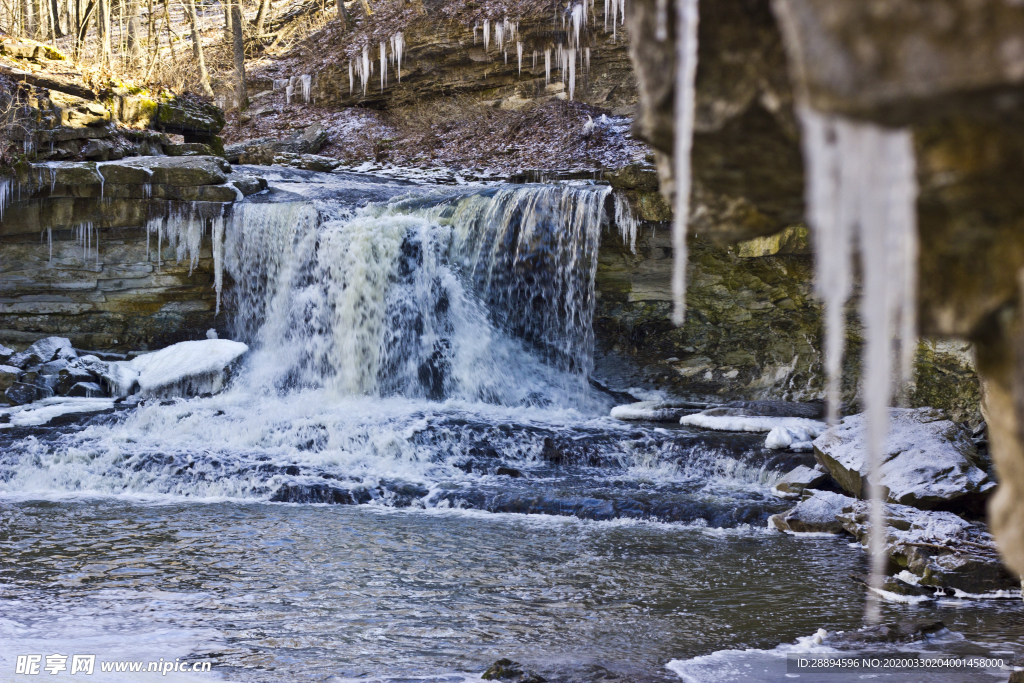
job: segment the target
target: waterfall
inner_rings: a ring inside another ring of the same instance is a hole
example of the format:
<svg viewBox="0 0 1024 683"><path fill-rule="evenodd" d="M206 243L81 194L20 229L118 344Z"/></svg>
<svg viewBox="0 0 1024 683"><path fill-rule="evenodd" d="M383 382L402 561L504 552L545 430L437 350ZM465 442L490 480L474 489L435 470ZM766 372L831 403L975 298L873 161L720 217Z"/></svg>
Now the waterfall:
<svg viewBox="0 0 1024 683"><path fill-rule="evenodd" d="M250 382L275 389L326 388L341 394L393 395L434 400L455 399L510 405L571 404L586 400L593 350L594 275L608 187L516 186L366 207L351 215L336 215L307 203L243 203L237 206L225 235L223 265L233 280L234 336L255 348Z"/></svg>

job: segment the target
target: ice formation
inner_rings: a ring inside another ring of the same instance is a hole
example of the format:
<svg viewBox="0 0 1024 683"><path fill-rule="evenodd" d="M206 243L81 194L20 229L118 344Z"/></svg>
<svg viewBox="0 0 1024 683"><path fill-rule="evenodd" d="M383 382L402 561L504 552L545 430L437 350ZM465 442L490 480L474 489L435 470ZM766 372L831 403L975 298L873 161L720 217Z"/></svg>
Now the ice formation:
<svg viewBox="0 0 1024 683"><path fill-rule="evenodd" d="M291 103L291 100L294 93L294 87L291 83L286 86L286 103L289 104Z"/></svg>
<svg viewBox="0 0 1024 683"><path fill-rule="evenodd" d="M350 87L350 97L354 91L354 81L353 64L351 58L348 61L348 71Z"/></svg>
<svg viewBox="0 0 1024 683"><path fill-rule="evenodd" d="M638 234L639 222L633 213L627 199L619 194L615 194L615 222L624 245L629 245L631 253L636 253L636 239Z"/></svg>
<svg viewBox="0 0 1024 683"><path fill-rule="evenodd" d="M779 427L804 430L815 438L826 429L826 423L807 418L787 417L713 415L698 413L684 416L680 420L681 425L720 431L770 432Z"/></svg>
<svg viewBox="0 0 1024 683"><path fill-rule="evenodd" d="M697 64L697 52L698 0L680 0L677 19L675 110L676 124L674 150L674 170L675 192L673 234L673 246L674 258L672 284L674 302L672 320L677 326L683 324L685 316L685 294L688 257L687 235L691 182L691 155L695 113L695 79Z"/></svg>
<svg viewBox="0 0 1024 683"><path fill-rule="evenodd" d="M568 50L568 58L567 62L568 74L568 81L569 99L570 101L574 99L574 95L576 83L576 50Z"/></svg>
<svg viewBox="0 0 1024 683"><path fill-rule="evenodd" d="M521 41L517 41L516 46L517 50L518 68L518 72L521 76L522 66L523 48L523 44Z"/></svg>
<svg viewBox="0 0 1024 683"><path fill-rule="evenodd" d="M379 46L379 52L381 71L380 78L381 90L383 93L387 80L387 60L386 41L380 41Z"/></svg>
<svg viewBox="0 0 1024 683"><path fill-rule="evenodd" d="M311 96L311 85L312 79L309 74L302 74L300 77L302 95L304 103L309 103Z"/></svg>
<svg viewBox="0 0 1024 683"><path fill-rule="evenodd" d="M490 36L490 19L483 19L483 39L485 51L489 50Z"/></svg>
<svg viewBox="0 0 1024 683"><path fill-rule="evenodd" d="M545 48L545 86L550 85L551 77L550 78L551 68L551 48Z"/></svg>
<svg viewBox="0 0 1024 683"><path fill-rule="evenodd" d="M771 450L786 449L797 451L813 451L813 440L819 435L804 427L792 426L776 426L768 434L765 441L764 447Z"/></svg>
<svg viewBox="0 0 1024 683"><path fill-rule="evenodd" d="M219 392L224 386L226 369L249 350L246 344L229 340L207 339L203 340L181 342L155 352L139 356L130 361L120 361L109 364L114 371L111 384L117 394L123 396L132 393L136 386L141 396L168 398Z"/></svg>
<svg viewBox="0 0 1024 683"><path fill-rule="evenodd" d="M398 32L391 37L391 42L392 56L396 67L398 82L401 83L401 73L402 61L405 45L404 35L402 32Z"/></svg>
<svg viewBox="0 0 1024 683"><path fill-rule="evenodd" d="M816 286L825 306L829 415L834 420L838 413L840 374L844 335L844 306L852 287L852 255L854 239L858 244L864 284L860 310L865 329L863 392L866 406L872 529L870 544L872 556L871 588L880 590L886 560L880 476L883 449L888 429L888 409L893 393L894 377L892 351L896 347L898 389L910 376L916 343L916 268L917 246L916 213L917 184L912 135L908 130L888 130L873 124L853 122L838 116L826 116L804 107L801 111L804 150L808 171L807 203L809 220L815 235L818 279ZM878 618L877 602L869 606L869 620Z"/></svg>

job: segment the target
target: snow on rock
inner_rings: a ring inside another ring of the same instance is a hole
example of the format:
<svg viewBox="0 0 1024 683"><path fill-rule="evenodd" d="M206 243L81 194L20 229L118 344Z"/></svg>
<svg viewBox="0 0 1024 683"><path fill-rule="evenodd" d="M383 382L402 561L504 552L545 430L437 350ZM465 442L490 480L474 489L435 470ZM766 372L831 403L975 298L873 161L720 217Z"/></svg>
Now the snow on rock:
<svg viewBox="0 0 1024 683"><path fill-rule="evenodd" d="M660 400L650 400L616 406L611 409L610 417L625 421L676 421L682 416L693 412L703 406L684 401Z"/></svg>
<svg viewBox="0 0 1024 683"><path fill-rule="evenodd" d="M787 449L794 451L813 451L813 439L818 435L805 427L789 426L776 426L769 432L764 444L765 448L774 450Z"/></svg>
<svg viewBox="0 0 1024 683"><path fill-rule="evenodd" d="M8 429L14 427L39 426L44 425L61 416L71 414L100 412L114 408L114 400L105 398L71 398L55 397L41 400L31 404L7 408L0 408L0 429Z"/></svg>
<svg viewBox="0 0 1024 683"><path fill-rule="evenodd" d="M968 431L945 417L942 412L932 408L890 409L890 430L882 456L881 482L889 502L912 506L923 509L946 508L953 504L977 508L996 485L979 465L980 459ZM858 497L867 496L868 456L865 446L865 420L863 414L845 417L840 424L829 429L814 441L815 456L844 490Z"/></svg>
<svg viewBox="0 0 1024 683"><path fill-rule="evenodd" d="M36 341L23 352L12 355L7 362L7 364L21 368L48 362L53 360L59 356L72 358L76 355L68 338L48 337Z"/></svg>
<svg viewBox="0 0 1024 683"><path fill-rule="evenodd" d="M0 364L7 364L12 356L16 353L14 350L7 347L0 343Z"/></svg>
<svg viewBox="0 0 1024 683"><path fill-rule="evenodd" d="M792 498L799 497L804 490L817 488L825 485L831 479L825 471L800 465L783 477L771 490L774 495L785 498Z"/></svg>
<svg viewBox="0 0 1024 683"><path fill-rule="evenodd" d="M845 510L852 510L858 501L850 497L835 493L823 491L815 491L812 496L802 501L791 510L771 516L768 521L769 528L791 533L819 533L836 534L845 531L843 524L838 518Z"/></svg>
<svg viewBox="0 0 1024 683"><path fill-rule="evenodd" d="M807 432L813 438L822 433L826 427L825 423L808 418L794 417L773 417L753 415L741 415L719 414L720 409L715 409L695 414L683 416L680 420L680 424L705 429L724 431L769 432L779 427Z"/></svg>
<svg viewBox="0 0 1024 683"><path fill-rule="evenodd" d="M110 363L105 379L112 388L112 392L122 396L133 393L136 385L141 396L156 397L185 397L218 392L224 388L229 366L249 350L245 343L218 339L181 342L156 352L139 356L132 360Z"/></svg>
<svg viewBox="0 0 1024 683"><path fill-rule="evenodd" d="M995 594L999 591L1014 590L1020 596L1021 578L1010 574L1001 561L993 538L981 523L971 523L950 512L921 510L906 505L886 504L885 509L886 527L886 551L895 564L919 577L919 584L972 596ZM870 528L869 514L870 502L856 501L836 515L846 532L853 534L864 546L868 543Z"/></svg>

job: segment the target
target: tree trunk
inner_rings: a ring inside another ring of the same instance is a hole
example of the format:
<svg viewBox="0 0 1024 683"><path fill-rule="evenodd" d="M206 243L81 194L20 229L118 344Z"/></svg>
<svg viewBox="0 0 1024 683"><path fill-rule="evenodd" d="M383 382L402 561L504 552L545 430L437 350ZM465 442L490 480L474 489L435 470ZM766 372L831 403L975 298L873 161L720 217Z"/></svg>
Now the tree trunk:
<svg viewBox="0 0 1024 683"><path fill-rule="evenodd" d="M25 37L35 38L37 23L35 13L34 0L23 0L22 5L22 30Z"/></svg>
<svg viewBox="0 0 1024 683"><path fill-rule="evenodd" d="M225 25L225 40L229 45L233 44L233 36L232 15L231 10L232 0L221 0L224 11Z"/></svg>
<svg viewBox="0 0 1024 683"><path fill-rule="evenodd" d="M228 0L230 4L231 27L233 38L233 46L236 86L237 106L240 113L247 108L247 93L245 73L243 31L240 0Z"/></svg>
<svg viewBox="0 0 1024 683"><path fill-rule="evenodd" d="M271 5L270 0L261 0L258 11L256 22L256 30L257 38L261 38L264 32L265 22L271 10Z"/></svg>
<svg viewBox="0 0 1024 683"><path fill-rule="evenodd" d="M52 26L54 37L54 39L60 38L66 35L62 28L60 20L60 7L57 0L51 0Z"/></svg>
<svg viewBox="0 0 1024 683"><path fill-rule="evenodd" d="M338 12L338 19L343 32L347 32L352 23L344 4L344 0L336 0Z"/></svg>
<svg viewBox="0 0 1024 683"><path fill-rule="evenodd" d="M372 11L368 0L360 0L360 4L364 13L364 17L368 18L372 15Z"/></svg>
<svg viewBox="0 0 1024 683"><path fill-rule="evenodd" d="M129 15L127 25L127 43L130 59L133 66L138 66L142 58L141 29L141 9L139 0L130 0L129 9Z"/></svg>
<svg viewBox="0 0 1024 683"><path fill-rule="evenodd" d="M99 0L98 5L99 12L97 18L97 24L98 34L100 41L100 49L101 67L111 67L111 57L112 53L111 46L110 13L109 0Z"/></svg>
<svg viewBox="0 0 1024 683"><path fill-rule="evenodd" d="M201 84L205 93L212 98L214 94L210 82L209 75L205 64L204 53L200 34L198 28L198 18L195 4L195 0L190 0L189 9L193 47L194 55L198 64L200 75Z"/></svg>

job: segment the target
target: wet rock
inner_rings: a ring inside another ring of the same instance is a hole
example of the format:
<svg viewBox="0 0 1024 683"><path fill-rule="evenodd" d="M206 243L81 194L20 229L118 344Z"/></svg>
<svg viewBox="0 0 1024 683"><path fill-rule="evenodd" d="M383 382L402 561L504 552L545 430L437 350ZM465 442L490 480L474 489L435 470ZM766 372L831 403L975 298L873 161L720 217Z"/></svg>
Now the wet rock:
<svg viewBox="0 0 1024 683"><path fill-rule="evenodd" d="M22 369L52 361L60 355L74 357L75 353L69 339L61 337L48 337L35 342L24 351L13 355L8 359L8 364Z"/></svg>
<svg viewBox="0 0 1024 683"><path fill-rule="evenodd" d="M56 393L60 395L69 395L68 392L76 385L80 383L87 383L96 381L98 378L95 374L78 365L70 365L62 369L57 374Z"/></svg>
<svg viewBox="0 0 1024 683"><path fill-rule="evenodd" d="M24 405L45 398L50 394L40 387L30 383L24 382L14 382L5 390L4 395L9 403L13 405Z"/></svg>
<svg viewBox="0 0 1024 683"><path fill-rule="evenodd" d="M884 577L881 587L882 590L896 595L916 597L932 597L936 595L936 588L922 586L917 583L913 583L903 580L899 575ZM870 587L871 584L869 575L855 574L851 574L850 578L866 587ZM945 595L945 592L939 589L939 595Z"/></svg>
<svg viewBox="0 0 1024 683"><path fill-rule="evenodd" d="M524 475L518 469L507 467L502 466L497 468L496 475L501 476L508 476L512 478L520 478Z"/></svg>
<svg viewBox="0 0 1024 683"><path fill-rule="evenodd" d="M773 488L773 493L782 497L797 497L806 489L815 489L825 487L831 479L827 472L804 466L799 466L784 476Z"/></svg>
<svg viewBox="0 0 1024 683"><path fill-rule="evenodd" d="M278 488L269 499L272 502L311 503L320 503L350 505L358 504L358 502L349 490L325 484L285 484Z"/></svg>
<svg viewBox="0 0 1024 683"><path fill-rule="evenodd" d="M733 401L723 405L718 408L709 410L707 414L739 416L796 417L818 420L824 417L824 405L821 401L801 402L770 400L759 400L757 401Z"/></svg>
<svg viewBox="0 0 1024 683"><path fill-rule="evenodd" d="M0 364L4 364L8 363L11 357L15 355L16 352L14 350L7 347L0 343Z"/></svg>
<svg viewBox="0 0 1024 683"><path fill-rule="evenodd" d="M1003 565L993 539L981 522L971 523L950 512L940 511L924 511L904 505L887 504L885 510L887 526L887 551L893 564L920 577L920 585L946 588L972 595L981 595L1002 590L1020 591L1021 577L1012 575ZM836 516L844 528L866 546L870 530L869 515L870 503L863 501L857 501Z"/></svg>
<svg viewBox="0 0 1024 683"><path fill-rule="evenodd" d="M794 508L786 512L774 515L769 518L769 526L781 531L797 533L841 533L847 529L839 518L844 510L852 510L857 501L852 498L831 492L815 491L812 496L802 501Z"/></svg>
<svg viewBox="0 0 1024 683"><path fill-rule="evenodd" d="M0 395L7 391L11 386L19 380L21 373L20 369L12 366L0 365ZM0 396L0 400L4 400L2 396Z"/></svg>
<svg viewBox="0 0 1024 683"><path fill-rule="evenodd" d="M843 646L850 647L880 643L904 643L913 642L946 628L943 622L936 620L913 620L890 624L884 624L865 627L859 630L833 635L829 640L829 645L835 647Z"/></svg>
<svg viewBox="0 0 1024 683"><path fill-rule="evenodd" d="M996 486L979 464L979 457L968 430L947 419L941 411L927 408L916 409L891 409L890 414L890 430L883 455L882 482L889 502L926 509L952 509L979 510L986 497ZM843 489L855 496L863 498L867 492L868 457L864 445L864 418L862 414L844 418L840 424L829 429L814 442L815 456Z"/></svg>
<svg viewBox="0 0 1024 683"><path fill-rule="evenodd" d="M611 409L610 417L625 421L651 421L676 422L683 416L697 412L705 408L706 404L687 401L657 400L655 401L644 401L617 406Z"/></svg>
<svg viewBox="0 0 1024 683"><path fill-rule="evenodd" d="M66 395L70 397L102 397L107 395L100 385L94 382L78 382L69 389Z"/></svg>
<svg viewBox="0 0 1024 683"><path fill-rule="evenodd" d="M524 671L522 665L517 662L504 658L498 660L481 675L482 679L487 680L492 680L507 681L511 683L545 683L545 679L536 674Z"/></svg>
<svg viewBox="0 0 1024 683"><path fill-rule="evenodd" d="M1024 671L1015 671L1010 674L1010 677L1008 683L1024 683Z"/></svg>
<svg viewBox="0 0 1024 683"><path fill-rule="evenodd" d="M229 176L228 182L240 191L245 197L262 191L267 188L267 183L265 179L250 175L235 172Z"/></svg>
<svg viewBox="0 0 1024 683"><path fill-rule="evenodd" d="M84 158L100 161L106 161L116 158L120 158L115 156L117 147L111 141L102 139L90 140L82 149L81 154Z"/></svg>

